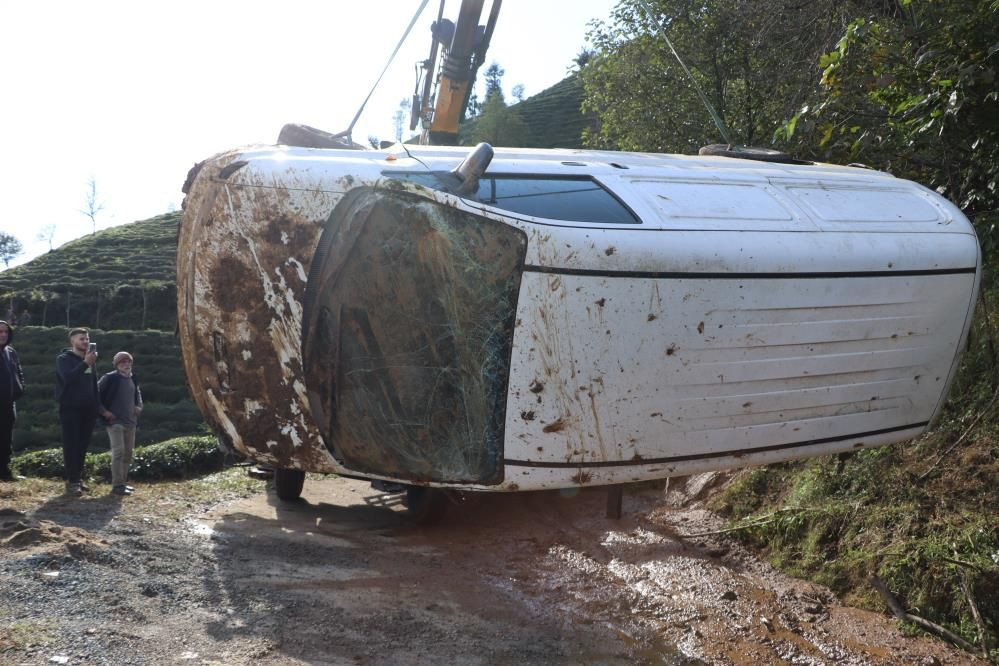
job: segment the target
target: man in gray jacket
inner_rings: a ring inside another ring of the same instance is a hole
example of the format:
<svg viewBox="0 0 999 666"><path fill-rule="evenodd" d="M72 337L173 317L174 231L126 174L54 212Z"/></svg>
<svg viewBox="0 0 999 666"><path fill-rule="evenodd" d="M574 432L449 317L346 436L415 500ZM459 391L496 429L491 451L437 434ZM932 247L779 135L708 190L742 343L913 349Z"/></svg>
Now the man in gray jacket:
<svg viewBox="0 0 999 666"><path fill-rule="evenodd" d="M132 494L133 488L126 484L128 471L133 455L137 421L143 405L137 377L132 373L133 358L127 351L119 351L113 358L115 370L102 376L98 383L99 395L110 441L112 484L112 493L119 495Z"/></svg>

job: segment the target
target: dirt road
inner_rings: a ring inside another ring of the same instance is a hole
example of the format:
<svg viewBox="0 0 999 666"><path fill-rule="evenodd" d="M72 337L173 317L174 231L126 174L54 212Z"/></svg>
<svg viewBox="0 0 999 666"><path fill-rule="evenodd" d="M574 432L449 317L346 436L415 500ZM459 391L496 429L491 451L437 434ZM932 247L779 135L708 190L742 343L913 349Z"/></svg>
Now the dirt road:
<svg viewBox="0 0 999 666"><path fill-rule="evenodd" d="M841 606L826 589L780 575L720 536L685 538L721 527L720 520L693 503L679 508L658 489L627 493L623 520L605 519L603 492L483 495L452 510L445 525L427 529L411 525L395 497L380 495L361 482L330 478L307 481L303 500L286 505L264 490L216 505L206 493L192 495L189 484L158 484L120 502L100 487L82 501L59 497L56 484L38 481L0 486L0 663L367 664L478 663L977 664L973 658L934 640L906 638L886 617Z"/></svg>

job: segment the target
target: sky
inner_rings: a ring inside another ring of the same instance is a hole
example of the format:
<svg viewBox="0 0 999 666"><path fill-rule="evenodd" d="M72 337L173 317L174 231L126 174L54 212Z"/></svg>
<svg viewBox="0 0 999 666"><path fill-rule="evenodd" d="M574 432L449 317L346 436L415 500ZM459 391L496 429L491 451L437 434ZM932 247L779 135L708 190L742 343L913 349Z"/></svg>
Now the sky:
<svg viewBox="0 0 999 666"><path fill-rule="evenodd" d="M53 248L93 231L84 213L91 179L103 209L96 217L99 230L179 209L183 196L180 190L188 169L196 162L227 149L255 143L274 143L283 124L296 121L336 133L346 129L421 3L417 0L282 0L182 0L137 2L116 0L52 0L48 2L0 2L0 127L3 131L0 183L3 205L0 230L17 236L26 250L11 267L47 251L50 243L37 237L46 226L55 225ZM528 98L563 79L585 42L590 21L608 19L617 0L504 0L478 86L481 95L483 70L494 60L506 71L502 84L509 100L512 87L521 83ZM430 26L439 8L438 0L430 0L354 128L353 140L364 144L368 135L394 140L393 116L402 100L411 98L416 82L416 65L430 54ZM446 0L445 16L456 21L460 0ZM491 2L487 0L480 23L486 20Z"/></svg>

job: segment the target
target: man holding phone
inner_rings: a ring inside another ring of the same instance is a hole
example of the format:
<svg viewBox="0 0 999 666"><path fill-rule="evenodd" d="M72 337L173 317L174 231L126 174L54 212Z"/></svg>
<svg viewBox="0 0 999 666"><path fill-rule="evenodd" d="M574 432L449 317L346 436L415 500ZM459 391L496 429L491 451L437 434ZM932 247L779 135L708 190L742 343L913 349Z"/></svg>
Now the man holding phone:
<svg viewBox="0 0 999 666"><path fill-rule="evenodd" d="M57 368L56 399L59 404L67 495L78 496L87 489L82 480L85 456L99 414L106 417L111 414L100 405L98 394L96 364L97 357L96 344L90 342L88 328L73 328L69 334L70 346L62 351L57 358Z"/></svg>

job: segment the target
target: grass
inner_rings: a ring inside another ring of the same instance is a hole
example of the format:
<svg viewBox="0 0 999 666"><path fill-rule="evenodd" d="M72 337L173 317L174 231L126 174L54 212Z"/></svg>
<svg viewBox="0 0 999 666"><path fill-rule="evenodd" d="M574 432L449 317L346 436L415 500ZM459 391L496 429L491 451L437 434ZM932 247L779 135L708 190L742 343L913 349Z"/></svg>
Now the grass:
<svg viewBox="0 0 999 666"><path fill-rule="evenodd" d="M736 537L765 554L774 565L790 574L827 585L851 604L883 612L885 606L868 580L876 573L910 612L940 624L974 644L982 644L970 604L973 599L980 610L992 647L999 646L999 429L999 400L995 400L998 368L992 353L992 333L997 325L981 313L942 419L931 432L917 440L843 456L835 456L742 471L714 502L713 508L732 519ZM989 302L999 294L991 292Z"/></svg>
<svg viewBox="0 0 999 666"><path fill-rule="evenodd" d="M266 482L249 477L245 467L238 466L181 480L135 481L136 492L125 500L130 511L153 514L158 518L176 521L192 514L202 512L218 504L250 496L265 491ZM34 511L41 503L63 496L64 486L61 480L30 477L19 483L0 485L0 502L3 506L26 512ZM116 497L110 494L111 486L107 482L90 479L88 497L105 498L110 502L118 501Z"/></svg>
<svg viewBox="0 0 999 666"><path fill-rule="evenodd" d="M17 621L6 625L0 625L0 653L6 650L24 650L36 647L42 647L52 644L56 639L56 624L54 620L44 619L34 619ZM9 612L5 609L0 609L0 616L9 617Z"/></svg>

